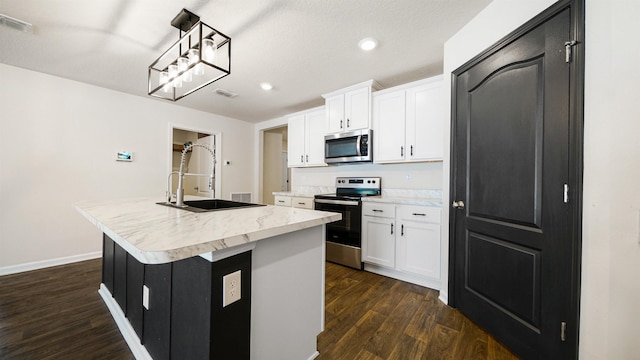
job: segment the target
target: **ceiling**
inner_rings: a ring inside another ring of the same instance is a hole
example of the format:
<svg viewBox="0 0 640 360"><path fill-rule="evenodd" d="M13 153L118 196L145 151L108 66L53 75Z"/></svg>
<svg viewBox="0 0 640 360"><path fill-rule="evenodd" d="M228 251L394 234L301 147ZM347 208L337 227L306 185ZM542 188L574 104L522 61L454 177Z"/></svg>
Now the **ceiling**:
<svg viewBox="0 0 640 360"><path fill-rule="evenodd" d="M202 21L232 38L231 74L175 103L179 105L255 123L324 104L321 94L372 79L385 88L443 73L443 44L492 0L220 0L210 1L190 0L18 0L0 2L0 13L33 24L33 33L23 32L0 25L0 62L147 98L147 67L178 39L178 31L169 24L183 7L199 15ZM369 52L361 51L356 44L365 37L375 37L379 42L379 47ZM215 94L217 87L237 93L238 97L228 98ZM268 93L259 87L260 82L269 82L275 87Z"/></svg>

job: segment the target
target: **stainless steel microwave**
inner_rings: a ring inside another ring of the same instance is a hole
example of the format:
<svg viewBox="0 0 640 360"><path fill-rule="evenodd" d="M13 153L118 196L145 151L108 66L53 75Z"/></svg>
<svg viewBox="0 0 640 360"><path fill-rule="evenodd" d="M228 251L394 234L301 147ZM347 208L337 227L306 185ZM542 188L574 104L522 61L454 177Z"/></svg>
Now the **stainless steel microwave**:
<svg viewBox="0 0 640 360"><path fill-rule="evenodd" d="M325 136L325 163L330 164L350 163L359 162L372 162L373 158L372 145L372 130L365 129L350 132L333 134Z"/></svg>

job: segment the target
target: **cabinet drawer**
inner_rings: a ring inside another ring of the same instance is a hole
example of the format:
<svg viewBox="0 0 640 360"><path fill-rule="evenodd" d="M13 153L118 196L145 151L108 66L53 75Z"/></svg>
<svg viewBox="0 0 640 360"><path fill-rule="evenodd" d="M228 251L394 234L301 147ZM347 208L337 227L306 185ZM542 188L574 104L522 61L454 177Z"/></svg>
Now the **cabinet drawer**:
<svg viewBox="0 0 640 360"><path fill-rule="evenodd" d="M293 197L290 201L292 207L309 209L313 209L314 207L314 200L313 198L303 197Z"/></svg>
<svg viewBox="0 0 640 360"><path fill-rule="evenodd" d="M388 217L392 218L395 217L395 204L372 203L368 202L363 202L363 215L368 216L384 217Z"/></svg>
<svg viewBox="0 0 640 360"><path fill-rule="evenodd" d="M275 196L274 200L274 204L276 205L283 206L291 206L292 200L292 198L288 196Z"/></svg>
<svg viewBox="0 0 640 360"><path fill-rule="evenodd" d="M397 207L397 214L399 219L440 224L441 222L441 208L422 206L406 205L402 205Z"/></svg>

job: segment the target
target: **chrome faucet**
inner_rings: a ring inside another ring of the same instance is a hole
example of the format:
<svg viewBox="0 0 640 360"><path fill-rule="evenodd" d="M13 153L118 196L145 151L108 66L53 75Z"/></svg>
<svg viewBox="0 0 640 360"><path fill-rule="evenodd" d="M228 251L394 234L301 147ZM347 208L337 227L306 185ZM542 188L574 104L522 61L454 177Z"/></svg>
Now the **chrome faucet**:
<svg viewBox="0 0 640 360"><path fill-rule="evenodd" d="M181 156L180 168L178 172L178 183L176 193L176 200L175 207L187 207L184 203L184 192L183 183L185 175L192 176L210 176L209 187L213 192L213 196L215 199L215 173L216 155L215 150L204 144L188 142L184 144ZM208 151L212 157L213 163L211 174L199 174L185 173L184 169L186 161L186 155L192 147L202 147ZM172 195L171 190L171 176L177 172L174 171L169 174L167 196L167 203L171 202Z"/></svg>

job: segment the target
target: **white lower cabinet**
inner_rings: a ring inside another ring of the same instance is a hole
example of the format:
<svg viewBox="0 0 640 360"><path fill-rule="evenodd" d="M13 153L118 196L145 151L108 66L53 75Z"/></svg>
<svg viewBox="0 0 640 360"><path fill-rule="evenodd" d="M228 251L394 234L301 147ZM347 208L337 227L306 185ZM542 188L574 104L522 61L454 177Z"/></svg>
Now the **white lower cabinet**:
<svg viewBox="0 0 640 360"><path fill-rule="evenodd" d="M393 268L395 267L395 236L395 205L363 203L362 233L362 261L368 263L376 264L382 266Z"/></svg>
<svg viewBox="0 0 640 360"><path fill-rule="evenodd" d="M291 201L291 205L292 207L309 209L313 209L314 207L314 200L313 198L303 197L293 197Z"/></svg>
<svg viewBox="0 0 640 360"><path fill-rule="evenodd" d="M309 209L314 209L314 199L309 197L301 197L299 196L295 197L283 195L276 195L274 198L274 204L278 206L284 206Z"/></svg>
<svg viewBox="0 0 640 360"><path fill-rule="evenodd" d="M363 202L362 234L362 260L365 264L365 270L439 290L441 285L440 274L440 238L441 208L422 206Z"/></svg>
<svg viewBox="0 0 640 360"><path fill-rule="evenodd" d="M410 206L404 205L397 207L396 217L400 227L400 232L397 244L397 269L403 271L440 280L440 220L441 210L437 208L433 208L421 206Z"/></svg>
<svg viewBox="0 0 640 360"><path fill-rule="evenodd" d="M291 206L292 202L292 197L289 196L277 195L274 198L274 204L278 206Z"/></svg>

